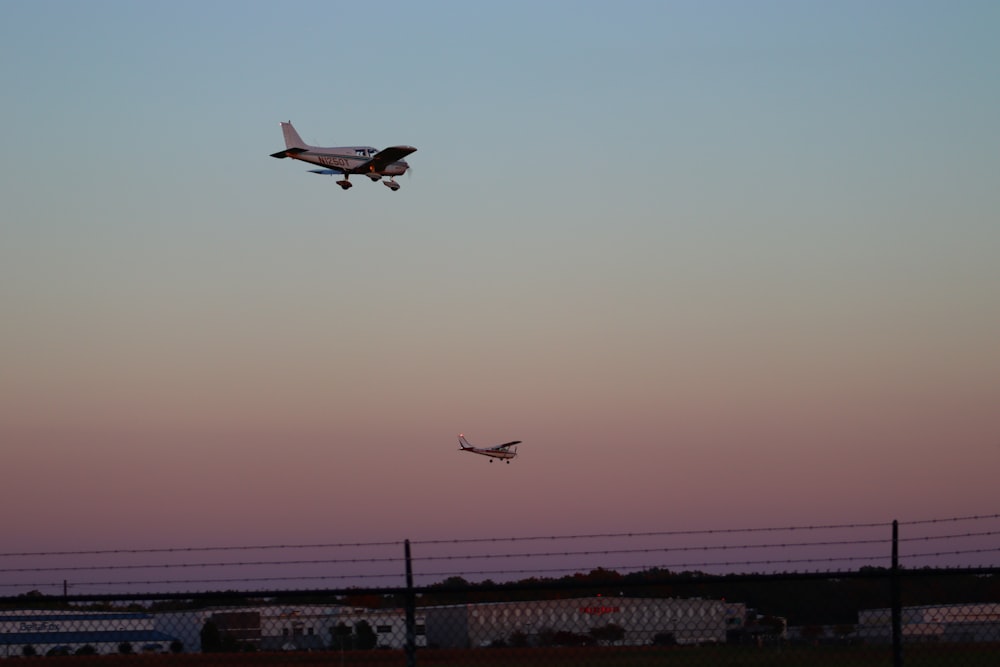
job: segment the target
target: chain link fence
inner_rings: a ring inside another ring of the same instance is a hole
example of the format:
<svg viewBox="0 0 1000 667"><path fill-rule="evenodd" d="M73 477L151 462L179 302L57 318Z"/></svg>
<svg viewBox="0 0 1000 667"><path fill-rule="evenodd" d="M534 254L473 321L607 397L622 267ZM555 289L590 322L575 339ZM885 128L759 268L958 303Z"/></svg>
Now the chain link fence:
<svg viewBox="0 0 1000 667"><path fill-rule="evenodd" d="M24 597L3 599L0 614L0 656L10 659L73 656L73 665L121 663L160 665L346 664L367 665L605 665L638 666L664 664L685 666L776 665L892 665L904 655L907 665L993 666L1000 657L1000 568L969 570L930 569L914 571L867 570L829 574L744 575L711 576L694 574L646 573L641 577L627 577L600 569L568 581L509 584L451 582L427 587L335 590L312 592L268 592L156 596ZM892 604L893 577L897 577L901 600L897 625Z"/></svg>
<svg viewBox="0 0 1000 667"><path fill-rule="evenodd" d="M907 538L900 538L897 523L883 524L416 542L420 556L412 559L410 541L352 544L0 554L0 587L29 587L30 578L63 578L60 592L30 592L0 598L0 660L39 660L78 665L328 665L603 666L751 667L755 665L972 667L1000 665L1000 566L946 566L935 561L977 558L998 552L999 515L907 523ZM344 580L345 586L301 589L256 589L263 582ZM149 570L165 577L178 570L207 577L134 581L135 573ZM169 589L199 584L222 587L238 581L246 585L224 592L188 592ZM626 560L615 568L585 569L581 562ZM843 566L838 571L801 571L801 565ZM235 554L238 561L205 557L208 552ZM164 593L127 592L154 585ZM955 524L972 522L977 526L963 532ZM376 580L397 585L364 585ZM641 565L654 558L660 565Z"/></svg>

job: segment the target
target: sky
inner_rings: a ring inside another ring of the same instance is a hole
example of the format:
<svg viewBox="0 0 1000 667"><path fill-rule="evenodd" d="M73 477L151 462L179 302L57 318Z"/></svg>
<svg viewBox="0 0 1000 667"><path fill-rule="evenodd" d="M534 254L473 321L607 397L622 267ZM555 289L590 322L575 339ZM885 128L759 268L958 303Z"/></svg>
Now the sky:
<svg viewBox="0 0 1000 667"><path fill-rule="evenodd" d="M1000 43L1000 6L993 2L423 2L13 2L0 3L0 118L5 129L0 167L0 431L5 551L33 551L583 534L925 519L995 513L1000 505L995 479L1000 459ZM278 122L289 120L312 145L416 145L399 193L361 179L347 193L298 162L267 157L284 146ZM459 431L479 446L523 439L517 460L508 466L456 452Z"/></svg>

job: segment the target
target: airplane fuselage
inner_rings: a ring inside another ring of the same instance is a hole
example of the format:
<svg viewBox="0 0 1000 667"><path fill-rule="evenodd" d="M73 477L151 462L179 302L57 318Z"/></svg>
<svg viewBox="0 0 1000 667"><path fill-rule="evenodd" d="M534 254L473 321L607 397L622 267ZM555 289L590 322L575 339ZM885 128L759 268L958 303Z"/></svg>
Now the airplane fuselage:
<svg viewBox="0 0 1000 667"><path fill-rule="evenodd" d="M515 452L494 450L478 448L462 448L461 451L469 452L493 458L502 459L511 459L515 458L516 454Z"/></svg>
<svg viewBox="0 0 1000 667"><path fill-rule="evenodd" d="M371 147L332 147L320 149L310 149L302 153L289 154L288 157L334 170L349 174L366 174L373 173L383 176L399 176L404 174L409 167L408 163L404 160L395 161L377 170L370 170L364 167L378 151Z"/></svg>

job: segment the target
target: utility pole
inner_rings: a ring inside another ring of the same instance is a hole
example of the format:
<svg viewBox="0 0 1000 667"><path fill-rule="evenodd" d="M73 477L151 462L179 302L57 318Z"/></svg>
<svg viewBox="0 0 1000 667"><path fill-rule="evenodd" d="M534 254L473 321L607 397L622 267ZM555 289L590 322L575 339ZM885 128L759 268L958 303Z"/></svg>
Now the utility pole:
<svg viewBox="0 0 1000 667"><path fill-rule="evenodd" d="M892 632L892 641L893 663L894 667L903 667L902 636L901 593L900 588L898 542L898 520L894 520L892 524L892 549L890 579L891 614Z"/></svg>
<svg viewBox="0 0 1000 667"><path fill-rule="evenodd" d="M405 650L407 667L416 667L416 633L415 610L415 594L413 588L413 580L410 542L407 538L404 543L406 582L405 608L406 636L406 643Z"/></svg>

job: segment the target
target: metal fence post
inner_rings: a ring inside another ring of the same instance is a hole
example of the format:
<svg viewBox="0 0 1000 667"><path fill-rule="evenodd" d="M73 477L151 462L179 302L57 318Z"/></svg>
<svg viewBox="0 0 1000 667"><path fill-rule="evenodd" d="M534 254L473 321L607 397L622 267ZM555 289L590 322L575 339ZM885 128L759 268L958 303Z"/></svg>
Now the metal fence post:
<svg viewBox="0 0 1000 667"><path fill-rule="evenodd" d="M405 609L406 635L405 651L407 667L416 667L416 639L415 606L416 601L413 583L410 543L407 538L404 542L406 580Z"/></svg>
<svg viewBox="0 0 1000 667"><path fill-rule="evenodd" d="M890 578L890 586L893 660L894 667L903 667L902 641L902 625L900 579L899 574L898 533L898 520L893 520L892 525L892 547Z"/></svg>

